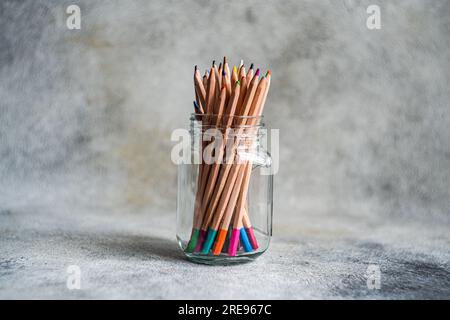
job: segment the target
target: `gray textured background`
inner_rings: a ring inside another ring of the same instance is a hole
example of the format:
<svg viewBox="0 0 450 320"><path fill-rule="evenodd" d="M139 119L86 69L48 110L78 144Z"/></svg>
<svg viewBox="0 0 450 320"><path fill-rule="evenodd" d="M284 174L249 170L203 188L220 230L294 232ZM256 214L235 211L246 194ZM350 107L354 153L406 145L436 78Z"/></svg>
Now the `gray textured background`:
<svg viewBox="0 0 450 320"><path fill-rule="evenodd" d="M244 298L409 298L450 297L450 105L450 1L218 1L2 1L0 7L0 298L30 297L177 298L193 297ZM170 162L170 133L175 128L187 126L193 97L192 74L194 63L206 69L212 58L219 59L225 54L236 64L242 58L274 73L265 114L268 125L280 129L280 171L275 178L274 243L268 253L257 262L235 268L236 277L224 282L226 269L199 266L184 262L175 245L176 167ZM83 290L75 292L65 289L65 266L78 263L83 269ZM383 289L375 292L366 289L364 273L369 262L381 265ZM382 30L371 31L366 28L366 7L373 2L381 6ZM67 30L65 8L72 3L81 5L82 30ZM191 282L200 281L215 288L197 291ZM247 280L256 283L247 291L242 289Z"/></svg>

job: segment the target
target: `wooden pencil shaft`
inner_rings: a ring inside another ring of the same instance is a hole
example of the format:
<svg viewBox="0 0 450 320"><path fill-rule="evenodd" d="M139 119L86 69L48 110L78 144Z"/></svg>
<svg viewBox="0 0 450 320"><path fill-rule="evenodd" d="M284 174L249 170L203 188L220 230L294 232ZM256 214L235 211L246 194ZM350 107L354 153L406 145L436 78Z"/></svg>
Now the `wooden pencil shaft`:
<svg viewBox="0 0 450 320"><path fill-rule="evenodd" d="M219 83L219 87L222 87L223 86L222 75L223 67L222 63L220 63L218 68L218 72L217 76L218 74Z"/></svg>
<svg viewBox="0 0 450 320"><path fill-rule="evenodd" d="M245 192L245 199L248 186L248 182L251 171L246 168L251 166L251 161L244 166L237 166L233 167L230 181L228 181L225 190L228 191L227 188L233 188L236 190L243 190L240 192ZM255 99L252 100L250 111L250 114L255 114L260 115L259 111L260 107L259 107L263 99L265 92L266 84L265 86L266 80L263 78L259 84L255 95ZM239 181L234 182L234 177L237 173L233 171L233 169L236 170L246 171L245 178L244 182L237 180ZM242 220L243 212L240 205L238 207L237 215L235 215L234 226L236 227ZM257 120L253 118L248 119L249 125L255 125ZM228 214L231 214L234 209L234 204L232 203L227 204L233 207L227 209ZM229 217L225 217L223 221L228 221ZM242 130L240 130L238 136L238 137L242 134ZM223 210L219 204L218 210ZM223 229L229 226L222 226L222 230ZM240 184L244 183L243 188ZM224 193L228 195L228 192Z"/></svg>
<svg viewBox="0 0 450 320"><path fill-rule="evenodd" d="M236 109L237 102L239 98L240 90L240 84L236 84L235 89L233 95L230 99L227 108L227 112L229 112L226 122L225 130L221 148L219 150L219 154L216 162L210 170L211 173L209 177L209 180L204 193L204 199L203 203L202 210L205 210L213 191L220 167L220 162L222 162L223 155L225 151L225 146L228 134L226 128L229 128L231 126L233 119L233 115Z"/></svg>
<svg viewBox="0 0 450 320"><path fill-rule="evenodd" d="M206 174L204 175L205 179L203 179L201 184L200 191L202 195L202 204L201 209L199 209L200 212L205 213L207 204L209 203L209 199L211 195L213 189L215 185L215 181L218 175L218 171L220 167L218 164L222 157L223 147L219 149L219 153L217 157L217 163L212 166L205 165L205 170ZM228 110L230 114L234 114L239 96L240 89L238 88L233 95L233 99L230 99L229 104ZM218 109L219 114L216 125L217 126L219 122L219 119L223 112L222 106L219 111ZM232 116L229 116L228 119L227 126L231 125ZM221 99L221 104L223 107L223 99ZM205 215L199 214L200 218ZM222 97L224 96L222 93Z"/></svg>
<svg viewBox="0 0 450 320"><path fill-rule="evenodd" d="M251 228L252 226L251 222L250 221L249 213L248 209L248 205L246 204L244 208L244 212L242 222L245 228Z"/></svg>
<svg viewBox="0 0 450 320"><path fill-rule="evenodd" d="M216 92L215 94L216 88L216 84L215 73L213 68L211 68L210 75L208 81L208 86L206 98L206 113L208 114L212 114L216 98Z"/></svg>
<svg viewBox="0 0 450 320"><path fill-rule="evenodd" d="M205 75L203 77L203 83L205 90L207 89L208 81L208 77L209 76Z"/></svg>
<svg viewBox="0 0 450 320"><path fill-rule="evenodd" d="M233 228L238 228L242 227L241 225L243 217L244 208L243 207L247 198L248 189L250 180L252 163L250 161L246 166L244 170L243 178L240 182L240 185L236 185L235 188L239 190L240 190L241 194L239 201L236 206L236 211L237 213L234 218L233 224Z"/></svg>
<svg viewBox="0 0 450 320"><path fill-rule="evenodd" d="M210 223L215 212L223 213L228 200L235 183L236 178L239 172L240 164L232 164L235 160L236 156L236 152L235 152L239 142L239 139L236 139L233 144L232 148L231 157L230 156L231 161L224 165L223 165L219 175L218 184L216 184L213 195L209 203L203 202L203 208L208 211L204 216L204 220L201 228L205 231ZM239 128L238 132L237 137L242 136L244 128ZM209 204L208 208L206 209L207 204ZM244 119L244 125L246 120Z"/></svg>
<svg viewBox="0 0 450 320"><path fill-rule="evenodd" d="M239 79L243 77L244 76L246 76L246 71L244 66L242 66L239 70L238 75Z"/></svg>
<svg viewBox="0 0 450 320"><path fill-rule="evenodd" d="M236 207L237 200L240 194L240 189L238 188L232 188L232 193L228 201L224 207L223 212L218 213L223 215L223 221L222 219L221 229L227 229L230 224L233 213ZM241 185L246 170L242 170L242 169L237 167L237 169L238 175L234 185ZM218 221L213 221L213 222L212 226L218 228Z"/></svg>
<svg viewBox="0 0 450 320"><path fill-rule="evenodd" d="M203 81L198 70L196 70L194 77L194 81L195 91L197 98L197 102L202 109L203 111L206 107L206 91L203 84Z"/></svg>
<svg viewBox="0 0 450 320"><path fill-rule="evenodd" d="M244 76L240 78L241 86L240 91L241 89L241 92L238 103L238 110L235 112L238 114L242 114L242 112L241 108L243 104L247 91L247 80L246 76Z"/></svg>
<svg viewBox="0 0 450 320"><path fill-rule="evenodd" d="M242 197L237 205L237 210L238 214L236 215L233 223L233 228L239 228L242 221L244 209L245 202L247 195L250 179L251 174L251 170L247 170L245 174L244 181L243 179L242 185L235 185L235 187L240 189L242 193ZM267 85L267 79L263 78L260 83L258 90L257 98L255 100L254 112L260 116L262 113L264 105L263 106L263 101L267 95L266 87ZM251 168L253 162L249 161L247 165Z"/></svg>
<svg viewBox="0 0 450 320"><path fill-rule="evenodd" d="M194 223L196 227L200 226L203 219L203 213L204 213L201 209L201 205L203 202L203 197L205 188L209 174L209 167L202 163L200 166L201 174L199 175L200 181L197 187L196 197L194 211ZM206 105L206 112L208 115L203 120L205 124L209 123L209 116L212 112L216 101L216 79L215 74L214 67L213 65L209 74L205 105ZM203 125L201 131L202 142L203 140Z"/></svg>
<svg viewBox="0 0 450 320"><path fill-rule="evenodd" d="M216 81L216 98L217 100L219 93L220 95L221 88L220 75L218 71L218 69L216 65L214 63L213 67L215 75Z"/></svg>
<svg viewBox="0 0 450 320"><path fill-rule="evenodd" d="M229 182L226 184L231 165L224 165L224 170L220 171L219 183L214 190L213 197L206 213L205 212L204 219L202 225L202 229L205 230L210 222L218 204L223 192L225 194L225 198L222 202L224 205L228 199L235 180L236 180L237 172L233 171ZM245 117L251 109L252 101L256 91L258 83L258 77L256 76L252 81L251 87L248 91L242 108L242 112L243 118L237 121L241 125L245 125L247 120ZM232 162L234 159L234 151L237 146L237 142L236 140L233 146L232 157ZM242 133L243 129L241 126L238 131L238 136ZM218 210L224 210L219 205ZM203 206L204 207L208 204L204 202Z"/></svg>
<svg viewBox="0 0 450 320"><path fill-rule="evenodd" d="M211 229L217 230L219 226L220 221L227 207L234 207L234 204L230 201L232 201L231 196L234 189L233 186L239 179L240 174L239 166L234 165L231 169L230 175L225 186L224 190L221 195L220 200L210 226ZM238 183L240 184L240 180ZM243 174L240 175L243 176Z"/></svg>

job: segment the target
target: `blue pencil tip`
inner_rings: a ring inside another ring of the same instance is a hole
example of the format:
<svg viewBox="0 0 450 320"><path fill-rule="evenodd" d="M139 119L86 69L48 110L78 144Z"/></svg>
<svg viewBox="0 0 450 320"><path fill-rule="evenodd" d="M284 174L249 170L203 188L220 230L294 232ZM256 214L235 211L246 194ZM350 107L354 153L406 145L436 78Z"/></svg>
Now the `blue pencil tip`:
<svg viewBox="0 0 450 320"><path fill-rule="evenodd" d="M200 109L197 102L195 101L193 101L193 104L196 111L200 113Z"/></svg>

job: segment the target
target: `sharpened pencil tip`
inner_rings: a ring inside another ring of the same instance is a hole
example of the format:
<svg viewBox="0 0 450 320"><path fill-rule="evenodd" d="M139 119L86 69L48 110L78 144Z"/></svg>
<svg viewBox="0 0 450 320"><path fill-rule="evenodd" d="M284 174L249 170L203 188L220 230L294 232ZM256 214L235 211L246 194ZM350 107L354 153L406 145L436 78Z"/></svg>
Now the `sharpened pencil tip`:
<svg viewBox="0 0 450 320"><path fill-rule="evenodd" d="M195 100L193 101L194 109L199 113L200 113L200 109L197 102Z"/></svg>
<svg viewBox="0 0 450 320"><path fill-rule="evenodd" d="M236 85L235 83L236 87L240 86L240 81L238 81L240 80L236 81Z"/></svg>
<svg viewBox="0 0 450 320"><path fill-rule="evenodd" d="M226 76L226 72L225 69L223 69L222 74L222 76Z"/></svg>
<svg viewBox="0 0 450 320"><path fill-rule="evenodd" d="M222 68L222 62L220 62L219 65L218 69L219 67L219 69Z"/></svg>
<svg viewBox="0 0 450 320"><path fill-rule="evenodd" d="M265 76L267 77L267 76L271 75L271 73L269 69L268 71L267 71Z"/></svg>
<svg viewBox="0 0 450 320"><path fill-rule="evenodd" d="M259 76L260 72L260 71L259 67L256 71L255 76Z"/></svg>
<svg viewBox="0 0 450 320"><path fill-rule="evenodd" d="M235 65L233 68L233 72L237 74L237 69Z"/></svg>
<svg viewBox="0 0 450 320"><path fill-rule="evenodd" d="M250 69L253 69L254 64L252 63L251 62Z"/></svg>
<svg viewBox="0 0 450 320"><path fill-rule="evenodd" d="M225 55L223 59L223 64L225 65L227 62L227 58Z"/></svg>
<svg viewBox="0 0 450 320"><path fill-rule="evenodd" d="M194 71L196 72L198 68L197 69L197 65L195 65Z"/></svg>
<svg viewBox="0 0 450 320"><path fill-rule="evenodd" d="M215 60L212 61L212 65L214 68L215 64Z"/></svg>

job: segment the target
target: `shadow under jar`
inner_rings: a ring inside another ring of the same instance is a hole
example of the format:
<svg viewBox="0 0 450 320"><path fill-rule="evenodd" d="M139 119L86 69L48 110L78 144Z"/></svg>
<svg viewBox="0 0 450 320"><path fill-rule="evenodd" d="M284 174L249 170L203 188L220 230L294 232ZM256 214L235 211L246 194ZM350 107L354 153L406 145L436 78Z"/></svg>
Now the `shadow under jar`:
<svg viewBox="0 0 450 320"><path fill-rule="evenodd" d="M179 245L188 259L197 263L225 265L252 261L267 250L272 233L273 187L272 160L264 145L267 140L265 126L261 117L225 116L192 114L190 121L189 143L184 142L183 159L178 167L177 226L177 237Z"/></svg>

